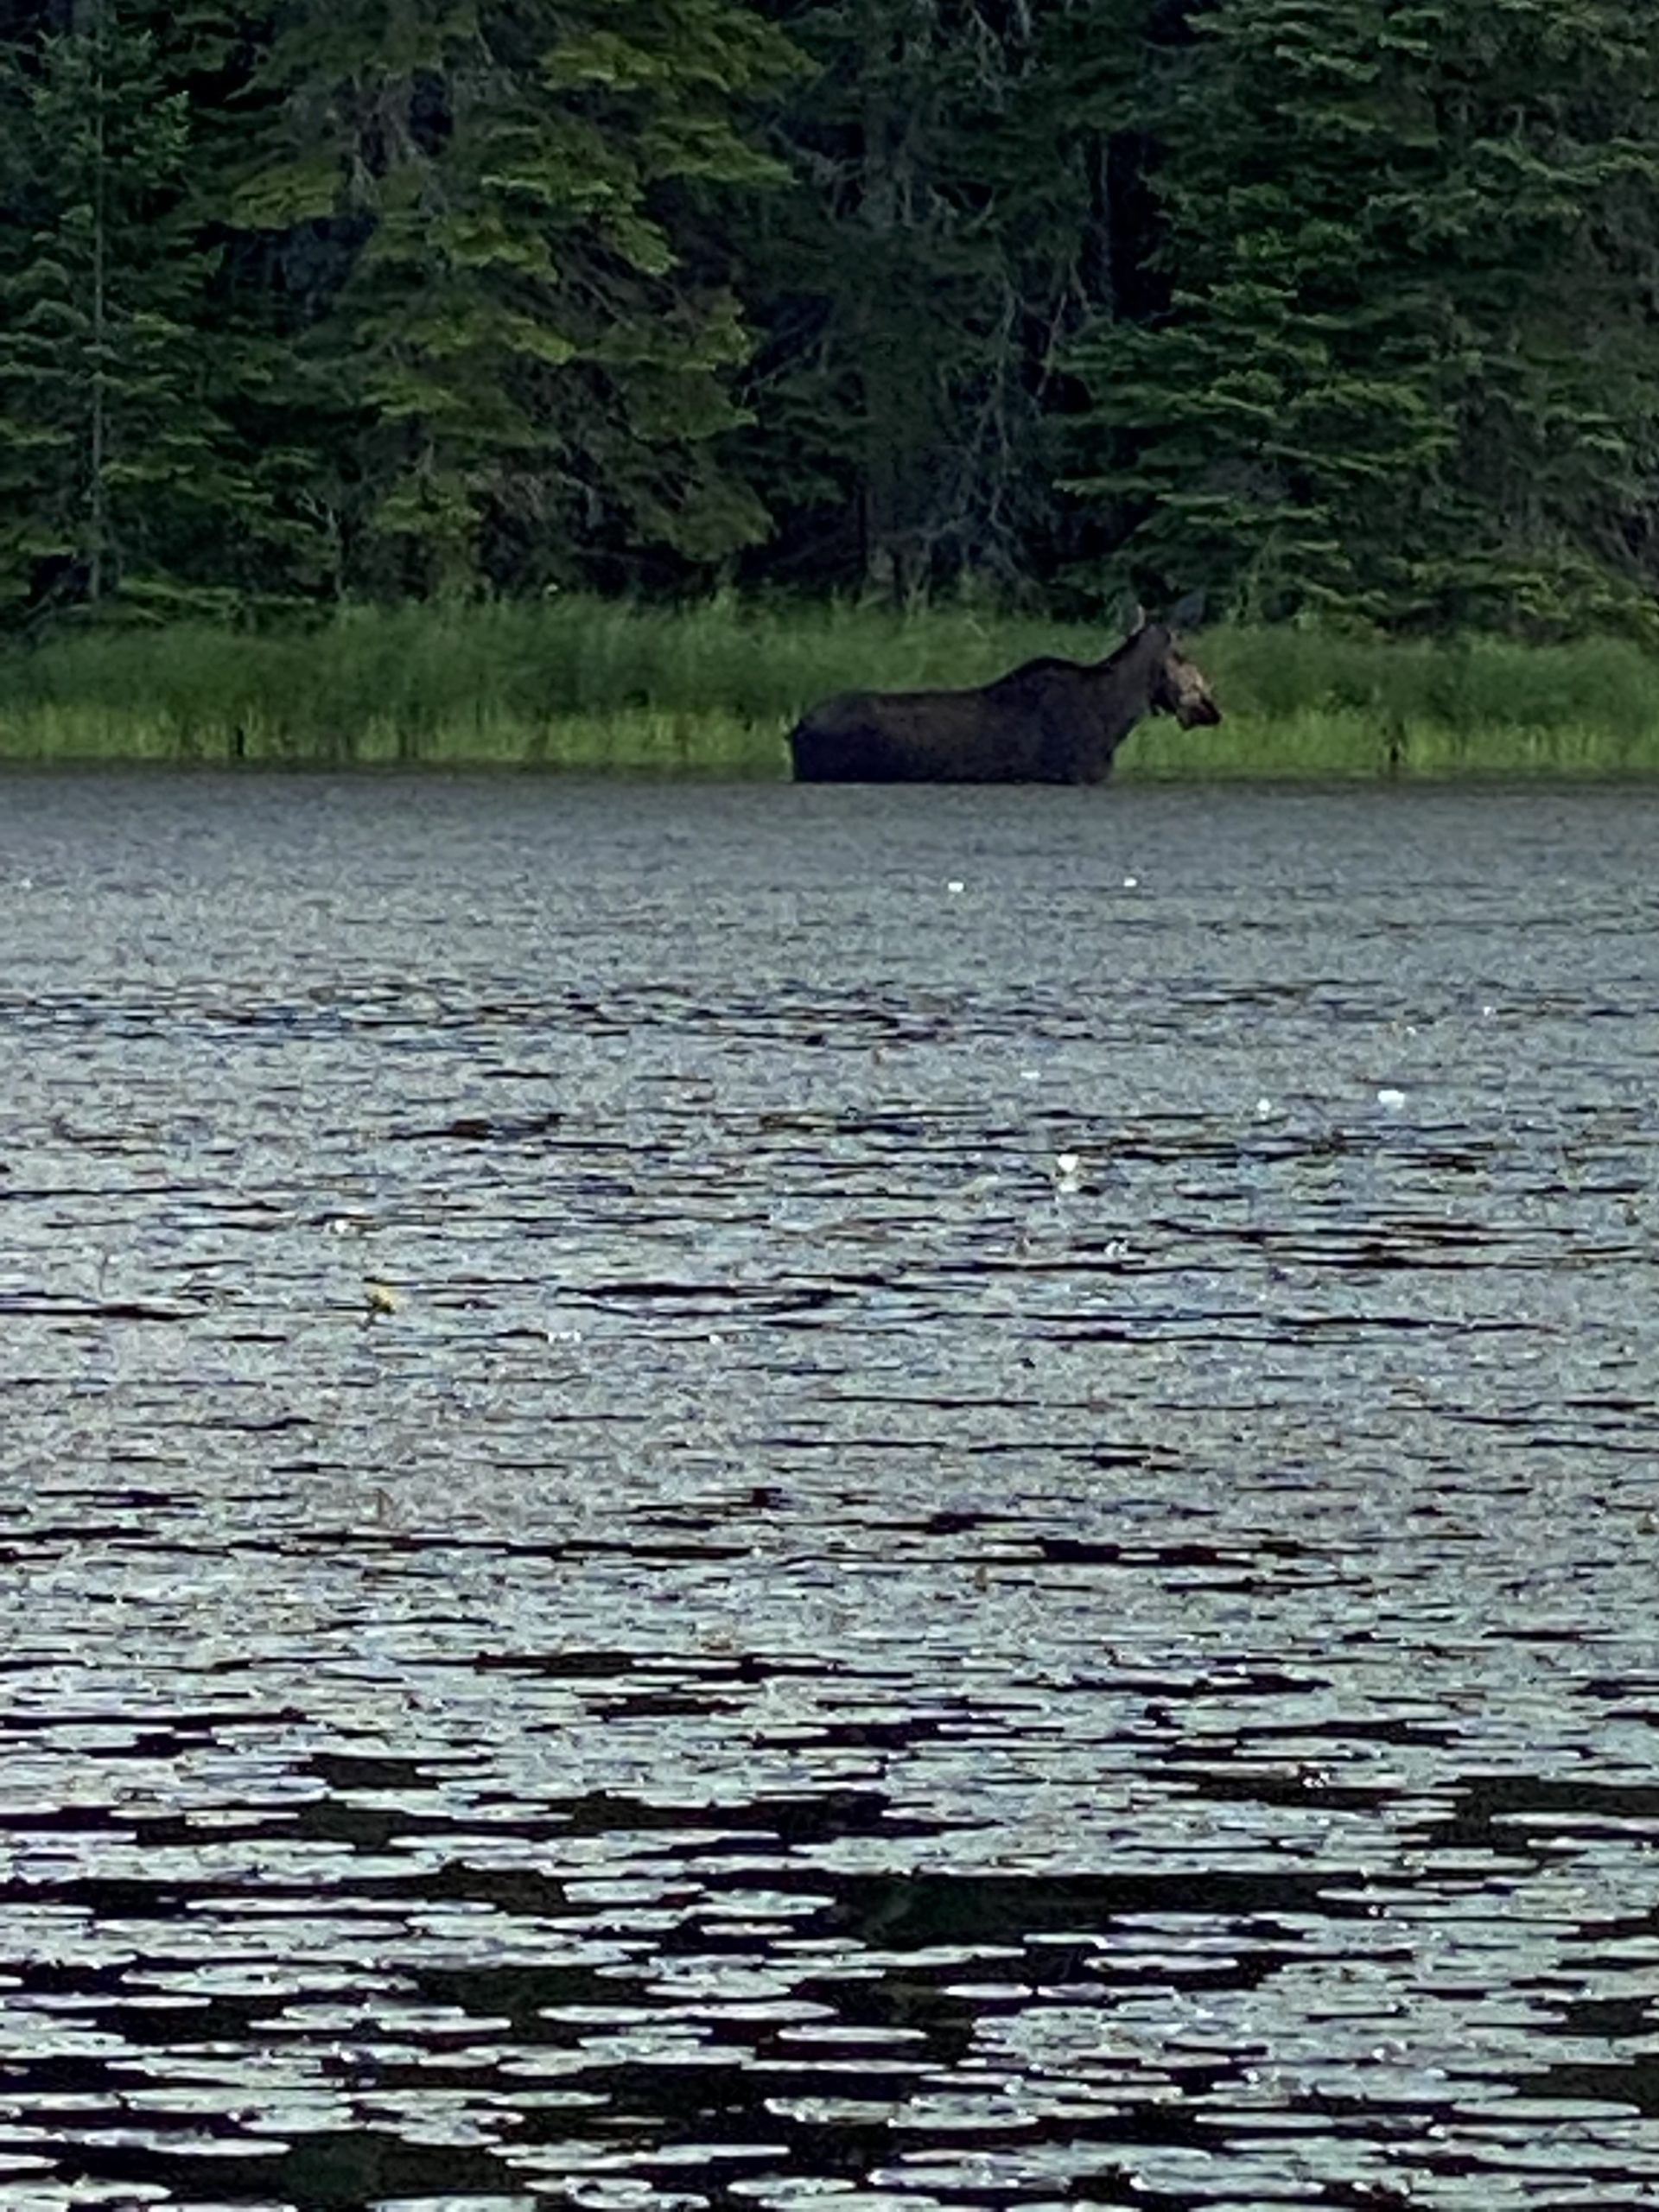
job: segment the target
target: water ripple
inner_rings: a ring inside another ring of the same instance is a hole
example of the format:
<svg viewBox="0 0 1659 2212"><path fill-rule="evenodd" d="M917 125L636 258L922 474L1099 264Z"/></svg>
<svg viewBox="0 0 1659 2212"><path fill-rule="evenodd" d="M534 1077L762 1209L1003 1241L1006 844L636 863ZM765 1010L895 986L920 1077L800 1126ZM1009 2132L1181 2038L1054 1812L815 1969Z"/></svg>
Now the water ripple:
<svg viewBox="0 0 1659 2212"><path fill-rule="evenodd" d="M7 2206L450 2208L1143 2204L1163 2211L1659 2205L1659 1637L1655 1637L1659 975L1650 795L839 794L473 782L16 778L0 838L10 960L0 988L0 1333L8 1417L0 1472L0 2193Z"/></svg>

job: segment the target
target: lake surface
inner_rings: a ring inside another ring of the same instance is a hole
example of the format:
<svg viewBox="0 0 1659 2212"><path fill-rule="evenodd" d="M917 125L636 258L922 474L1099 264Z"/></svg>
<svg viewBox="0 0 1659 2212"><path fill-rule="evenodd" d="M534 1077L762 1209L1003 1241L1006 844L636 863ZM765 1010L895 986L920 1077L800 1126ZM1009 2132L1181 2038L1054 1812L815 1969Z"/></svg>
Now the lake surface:
<svg viewBox="0 0 1659 2212"><path fill-rule="evenodd" d="M0 2204L40 2207L674 2207L1620 2208L1659 2204L1659 804L1649 792L893 791L153 776L0 783Z"/></svg>

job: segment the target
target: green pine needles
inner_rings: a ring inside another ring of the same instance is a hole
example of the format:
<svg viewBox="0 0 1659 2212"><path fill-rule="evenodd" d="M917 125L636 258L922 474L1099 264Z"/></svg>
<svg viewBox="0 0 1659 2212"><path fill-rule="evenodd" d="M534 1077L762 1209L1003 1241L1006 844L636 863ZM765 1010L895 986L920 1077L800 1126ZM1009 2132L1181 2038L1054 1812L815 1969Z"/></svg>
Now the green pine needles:
<svg viewBox="0 0 1659 2212"><path fill-rule="evenodd" d="M340 580L386 598L464 596L483 582L512 594L573 583L608 556L619 582L652 559L716 562L765 530L759 499L711 464L709 447L740 421L732 382L749 340L723 269L694 265L674 238L671 216L716 189L768 181L778 171L741 127L741 105L791 67L790 50L737 0L592 0L575 7L507 6L496 0L431 0L395 19L361 0L302 0L286 11L251 89L263 100L262 144L233 201L238 218L285 240L310 223L329 240L333 270L310 277L302 344L349 468L327 469L327 523L340 549ZM288 411L287 442L304 447L315 401L301 388Z"/></svg>
<svg viewBox="0 0 1659 2212"><path fill-rule="evenodd" d="M1421 632L1491 626L1548 637L1605 626L1654 628L1643 549L1659 411L1650 276L1659 238L1659 15L1611 0L1217 0L1192 13L1190 44L1149 79L1143 97L1158 110L1166 304L1141 321L1098 322L1078 340L1075 362L1094 403L1073 442L1078 494L1123 505L1130 525L1111 565L1147 587L1200 575L1222 585L1236 613L1263 620L1311 609Z"/></svg>
<svg viewBox="0 0 1659 2212"><path fill-rule="evenodd" d="M0 28L0 644L81 628L221 620L258 630L353 607L532 606L551 592L695 607L717 592L1098 617L1130 589L1153 605L1203 588L1212 613L1247 626L1299 619L1353 636L1659 639L1659 10L1611 0L15 0Z"/></svg>
<svg viewBox="0 0 1659 2212"><path fill-rule="evenodd" d="M0 190L14 219L0 228L0 601L74 603L94 613L118 601L153 616L231 610L237 600L222 542L242 502L226 452L229 435L204 387L200 359L207 267L194 255L185 203L190 142L187 94L168 81L152 30L120 0L94 0L74 30L43 36L35 48L0 48Z"/></svg>

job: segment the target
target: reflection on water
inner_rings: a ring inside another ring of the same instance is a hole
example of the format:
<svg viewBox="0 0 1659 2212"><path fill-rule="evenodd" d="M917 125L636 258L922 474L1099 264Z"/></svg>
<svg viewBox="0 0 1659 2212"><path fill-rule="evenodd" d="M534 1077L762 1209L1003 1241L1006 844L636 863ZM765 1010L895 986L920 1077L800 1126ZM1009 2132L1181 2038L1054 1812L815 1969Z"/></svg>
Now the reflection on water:
<svg viewBox="0 0 1659 2212"><path fill-rule="evenodd" d="M1612 2207L1659 2204L1659 799L1643 794L971 793L39 778L0 792L0 2202L14 2207L701 2206Z"/></svg>

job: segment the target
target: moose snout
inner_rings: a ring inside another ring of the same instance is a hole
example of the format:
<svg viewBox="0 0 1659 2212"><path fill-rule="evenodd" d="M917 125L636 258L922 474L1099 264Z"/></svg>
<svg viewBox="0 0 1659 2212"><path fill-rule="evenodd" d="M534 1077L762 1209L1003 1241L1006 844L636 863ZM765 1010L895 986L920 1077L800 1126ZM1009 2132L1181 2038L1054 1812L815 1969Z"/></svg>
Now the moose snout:
<svg viewBox="0 0 1659 2212"><path fill-rule="evenodd" d="M1222 712L1213 698L1207 696L1183 700L1177 709L1177 718L1180 727L1185 729L1218 725L1223 720Z"/></svg>

